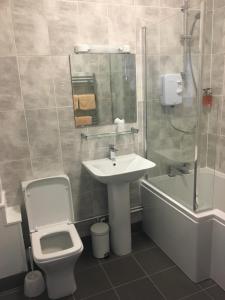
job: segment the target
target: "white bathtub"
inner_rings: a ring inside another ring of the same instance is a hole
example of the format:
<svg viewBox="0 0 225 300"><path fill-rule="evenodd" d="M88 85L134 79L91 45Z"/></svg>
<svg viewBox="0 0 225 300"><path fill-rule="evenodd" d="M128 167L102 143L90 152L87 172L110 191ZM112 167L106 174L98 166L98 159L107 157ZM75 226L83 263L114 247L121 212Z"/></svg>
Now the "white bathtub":
<svg viewBox="0 0 225 300"><path fill-rule="evenodd" d="M191 211L193 200L193 175L178 176L171 178L167 176L161 176L152 180L155 184L165 191L169 191L170 197L144 179L141 184L141 191L144 209L143 210L143 225L145 231L152 239L193 281L198 282L208 278L212 278L225 290L225 175L216 171L215 178L211 169L202 169L199 178L199 198L198 196L199 207L203 210L210 207L210 209L197 213Z"/></svg>

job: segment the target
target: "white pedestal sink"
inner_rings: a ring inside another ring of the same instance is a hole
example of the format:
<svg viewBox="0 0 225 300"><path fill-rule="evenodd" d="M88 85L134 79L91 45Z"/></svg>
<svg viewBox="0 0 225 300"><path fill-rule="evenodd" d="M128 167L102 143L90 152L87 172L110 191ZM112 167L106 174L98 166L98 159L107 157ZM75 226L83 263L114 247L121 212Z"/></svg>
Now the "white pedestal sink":
<svg viewBox="0 0 225 300"><path fill-rule="evenodd" d="M131 232L130 209L129 183L138 179L144 175L148 169L152 168L156 165L154 163L136 154L128 154L130 155L117 156L115 162L107 158L103 159L88 161L84 161L83 164L94 178L103 183L107 184L108 190L108 197L109 219L112 251L117 255L125 255L131 252Z"/></svg>

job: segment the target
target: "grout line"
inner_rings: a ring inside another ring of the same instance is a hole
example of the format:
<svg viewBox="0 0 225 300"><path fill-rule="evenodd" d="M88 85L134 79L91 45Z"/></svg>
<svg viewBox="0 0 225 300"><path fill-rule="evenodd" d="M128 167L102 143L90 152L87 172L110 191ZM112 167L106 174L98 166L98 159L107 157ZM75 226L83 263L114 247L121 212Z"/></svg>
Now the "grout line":
<svg viewBox="0 0 225 300"><path fill-rule="evenodd" d="M149 275L142 266L133 254L132 255L132 256L135 261L139 266L142 270L149 280L160 294L163 298L164 299L166 300L166 297L165 296L154 282L150 277Z"/></svg>
<svg viewBox="0 0 225 300"><path fill-rule="evenodd" d="M54 95L55 108L57 121L58 137L58 148L59 146L57 153L58 151L58 158L60 161L60 168L62 168L64 172L63 156L62 147L62 142L60 128L59 119L59 115L57 107L56 92L55 79L53 75L52 81L53 85ZM53 66L53 58L51 55L50 61L51 65L51 69Z"/></svg>
<svg viewBox="0 0 225 300"><path fill-rule="evenodd" d="M171 270L176 268L177 266L175 263L173 266L165 268L159 271L157 271L153 273L150 275L148 276L151 277L152 277L161 273Z"/></svg>
<svg viewBox="0 0 225 300"><path fill-rule="evenodd" d="M12 1L10 0L10 12L12 23L12 29L13 41L15 46L16 56L16 60L18 73L18 77L20 86L20 95L23 106L23 112L25 123L26 129L27 141L26 141L29 153L30 166L31 168L32 176L34 176L33 168L31 151L31 147L29 135L27 118L26 114L24 98L23 97L23 91L21 82L20 69L19 61L18 56L18 50L16 44L15 36L15 32L14 30L15 26L12 9Z"/></svg>
<svg viewBox="0 0 225 300"><path fill-rule="evenodd" d="M112 288L112 289L116 295L116 297L120 300L120 297L111 280L103 266L104 265L100 265L101 268L110 284Z"/></svg>
<svg viewBox="0 0 225 300"><path fill-rule="evenodd" d="M89 299L93 297L103 295L103 294L113 290L112 288L108 289L107 289L103 291L96 293L93 294L86 297L80 299L80 300L84 300ZM76 300L76 298L73 299Z"/></svg>
<svg viewBox="0 0 225 300"><path fill-rule="evenodd" d="M189 299L189 297L197 295L203 293L204 290L199 290L199 291L188 295L180 298L177 300L182 300Z"/></svg>

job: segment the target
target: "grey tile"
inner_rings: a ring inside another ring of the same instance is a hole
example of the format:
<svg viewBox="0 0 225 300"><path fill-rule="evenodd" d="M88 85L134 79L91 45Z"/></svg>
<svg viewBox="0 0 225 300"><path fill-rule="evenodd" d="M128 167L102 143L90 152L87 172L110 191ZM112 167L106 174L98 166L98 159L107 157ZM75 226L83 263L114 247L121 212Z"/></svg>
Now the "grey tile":
<svg viewBox="0 0 225 300"><path fill-rule="evenodd" d="M2 0L0 3L0 12L1 10L0 19L0 45L1 43L0 52L0 56L7 56L14 55L15 53L15 45L13 35L13 28L11 15L10 6L10 0Z"/></svg>
<svg viewBox="0 0 225 300"><path fill-rule="evenodd" d="M225 291L217 285L215 286L210 288L206 290L207 294L211 295L209 296L211 297L215 300L221 300L225 299Z"/></svg>
<svg viewBox="0 0 225 300"><path fill-rule="evenodd" d="M88 298L91 300L116 300L118 299L114 291L112 290L105 292L95 296Z"/></svg>
<svg viewBox="0 0 225 300"><path fill-rule="evenodd" d="M54 155L40 157L36 157L32 159L32 164L33 176L37 178L52 176L58 175L63 173L63 168L62 164L61 157L58 152L53 154Z"/></svg>
<svg viewBox="0 0 225 300"><path fill-rule="evenodd" d="M219 53L223 53L225 50L225 41L224 37L225 31L225 6L224 8L214 11L213 24L213 52L214 54Z"/></svg>
<svg viewBox="0 0 225 300"><path fill-rule="evenodd" d="M185 300L208 300L213 299L204 292L200 292L200 293L195 294L189 297L185 297Z"/></svg>
<svg viewBox="0 0 225 300"><path fill-rule="evenodd" d="M215 285L216 285L215 281L214 281L211 279L207 279L203 281L202 281L199 283L200 285L203 289L211 287Z"/></svg>
<svg viewBox="0 0 225 300"><path fill-rule="evenodd" d="M114 44L129 44L132 50L133 52L135 48L136 32L135 23L132 17L136 14L135 13L134 7L122 6L109 6L108 12L109 20L109 40Z"/></svg>
<svg viewBox="0 0 225 300"><path fill-rule="evenodd" d="M48 27L51 52L54 55L67 55L73 53L73 49L78 39L78 30L77 9L77 5L75 1L60 1L44 0L44 8L45 14L47 21Z"/></svg>
<svg viewBox="0 0 225 300"><path fill-rule="evenodd" d="M26 113L28 130L30 146L31 155L32 159L34 158L48 156L59 153L59 139L58 124L57 117L55 109L43 109L39 110L27 110Z"/></svg>
<svg viewBox="0 0 225 300"><path fill-rule="evenodd" d="M32 179L32 173L30 160L24 160L14 161L2 163L0 165L0 176L2 180L2 184L4 189L6 192L7 203L10 205L15 205L22 204L23 202L23 196L21 188L21 182L25 180L29 180Z"/></svg>
<svg viewBox="0 0 225 300"><path fill-rule="evenodd" d="M140 232L134 233L132 236L132 251L135 252L143 250L150 248L155 247L155 245L153 241L142 231Z"/></svg>
<svg viewBox="0 0 225 300"><path fill-rule="evenodd" d="M174 266L174 264L158 247L154 247L154 248L143 251L139 253L136 253L135 256L138 261L147 272L150 275L163 270L164 269Z"/></svg>
<svg viewBox="0 0 225 300"><path fill-rule="evenodd" d="M21 85L25 108L27 109L54 107L55 105L54 91L53 74L53 70L52 65L51 58L47 56L36 56L34 57L24 56L19 58Z"/></svg>
<svg viewBox="0 0 225 300"><path fill-rule="evenodd" d="M217 155L217 144L219 140L217 136L212 134L208 134L207 157L207 166L213 169L214 169L218 158Z"/></svg>
<svg viewBox="0 0 225 300"><path fill-rule="evenodd" d="M136 5L151 6L159 6L159 1L161 0L134 0L134 2Z"/></svg>
<svg viewBox="0 0 225 300"><path fill-rule="evenodd" d="M119 285L139 278L144 276L144 272L142 270L131 256L126 256L124 257L116 260L112 260L111 262L103 264L103 267L107 273L113 285Z"/></svg>
<svg viewBox="0 0 225 300"><path fill-rule="evenodd" d="M19 77L16 57L4 57L0 58L0 110L4 111L5 110L12 110L23 109L23 103L21 99L21 93L19 81Z"/></svg>
<svg viewBox="0 0 225 300"><path fill-rule="evenodd" d="M28 145L26 125L25 121L24 112L20 111L9 111L5 112L0 112L0 138L1 142L0 153L0 161L15 160L23 159L29 157Z"/></svg>
<svg viewBox="0 0 225 300"><path fill-rule="evenodd" d="M183 272L176 267L166 271L156 274L151 277L154 282L163 294L165 295L166 299L171 300L175 300L192 294L199 291L200 287L196 284L191 281Z"/></svg>
<svg viewBox="0 0 225 300"><path fill-rule="evenodd" d="M161 7L165 7L169 8L167 7L174 8L180 8L182 3L181 2L180 0L160 0L160 5Z"/></svg>
<svg viewBox="0 0 225 300"><path fill-rule="evenodd" d="M223 0L214 0L214 9L217 9L222 7L225 6L225 1Z"/></svg>
<svg viewBox="0 0 225 300"><path fill-rule="evenodd" d="M84 43L99 43L104 44L108 42L108 38L107 15L107 6L100 4L85 3L80 2L79 4L78 2L78 10L79 32L79 42Z"/></svg>
<svg viewBox="0 0 225 300"><path fill-rule="evenodd" d="M182 48L182 46L180 42L180 36L182 33L182 16L179 11L175 11L174 9L164 8L160 9L160 20L161 18L160 25L160 50L162 54L165 53L166 55L170 55L181 54Z"/></svg>
<svg viewBox="0 0 225 300"><path fill-rule="evenodd" d="M149 280L150 279L145 278L145 279L135 281L124 285L116 289L118 293L121 300L135 300L139 299L144 300L150 300L148 299L155 300L161 300L165 299L154 286Z"/></svg>
<svg viewBox="0 0 225 300"><path fill-rule="evenodd" d="M213 94L216 95L222 95L223 80L224 68L224 55L222 54L217 54L212 56L212 72L211 76L212 80L212 86Z"/></svg>
<svg viewBox="0 0 225 300"><path fill-rule="evenodd" d="M97 266L92 268L88 269L88 271L82 271L77 273L75 277L76 277L77 285L78 288L74 296L78 299L84 298L107 290L111 288L110 284L107 279L101 267Z"/></svg>
<svg viewBox="0 0 225 300"><path fill-rule="evenodd" d="M56 104L58 107L63 106L72 106L73 104L72 99L71 82L70 73L69 60L68 56L53 56L52 59L52 65L54 66L54 70L53 74L54 76L55 94L56 100Z"/></svg>
<svg viewBox="0 0 225 300"><path fill-rule="evenodd" d="M44 15L43 4L42 0L38 1L32 0L22 0L18 1L14 0L12 2L12 9L14 24L14 31L15 33L16 47L19 55L30 55L28 54L37 55L42 55L49 54L50 49L49 44L49 40L47 23Z"/></svg>
<svg viewBox="0 0 225 300"><path fill-rule="evenodd" d="M224 173L225 171L225 138L224 136L220 136L218 140L218 145L215 145L214 148L215 149L217 150L214 158L214 162L216 159L216 169Z"/></svg>
<svg viewBox="0 0 225 300"><path fill-rule="evenodd" d="M86 270L87 273L88 271L88 269L99 265L99 260L93 257L92 250L92 244L91 239L90 237L86 237L82 239L84 249L78 261L77 262L75 270L75 273Z"/></svg>

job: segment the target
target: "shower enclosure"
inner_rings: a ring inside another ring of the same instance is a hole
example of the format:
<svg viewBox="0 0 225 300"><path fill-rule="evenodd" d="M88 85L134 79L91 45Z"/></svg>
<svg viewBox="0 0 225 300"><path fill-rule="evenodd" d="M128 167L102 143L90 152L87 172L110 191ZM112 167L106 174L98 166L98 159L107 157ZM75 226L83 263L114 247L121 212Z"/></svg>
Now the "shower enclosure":
<svg viewBox="0 0 225 300"><path fill-rule="evenodd" d="M205 1L183 1L182 8L161 8L158 23L153 23L142 31L144 55L145 103L145 118L146 138L145 143L146 157L155 162L157 166L149 173L146 179L161 191L189 209L196 211L203 211L213 207L214 173L215 168L208 170L206 161L207 149L207 126L210 107L203 105L202 98L203 89L211 88L210 81L207 77L208 70L204 69L205 61L209 56L211 50L208 33L205 29L207 21L207 11ZM193 3L198 3L196 7Z"/></svg>

